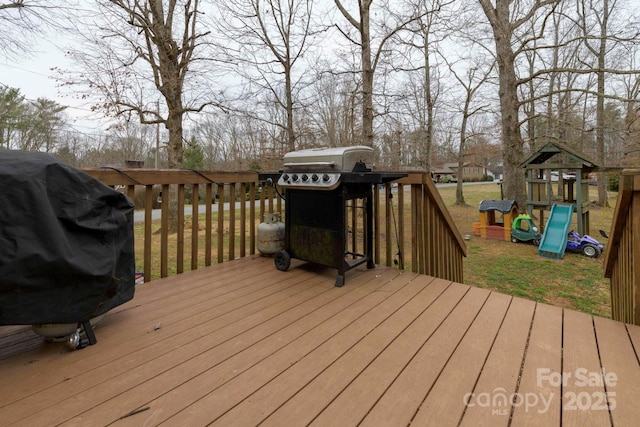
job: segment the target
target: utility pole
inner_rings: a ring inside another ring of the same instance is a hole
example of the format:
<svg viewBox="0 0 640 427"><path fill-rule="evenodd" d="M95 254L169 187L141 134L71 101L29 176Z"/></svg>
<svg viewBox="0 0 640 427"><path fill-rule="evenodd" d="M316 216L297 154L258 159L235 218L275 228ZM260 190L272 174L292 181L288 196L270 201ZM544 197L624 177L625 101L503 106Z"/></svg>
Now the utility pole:
<svg viewBox="0 0 640 427"><path fill-rule="evenodd" d="M155 169L158 169L159 148L160 136L160 125L159 120L157 124L156 122L156 140L155 161ZM160 117L160 112L159 101L158 99L156 103L157 109L157 114L158 120Z"/></svg>

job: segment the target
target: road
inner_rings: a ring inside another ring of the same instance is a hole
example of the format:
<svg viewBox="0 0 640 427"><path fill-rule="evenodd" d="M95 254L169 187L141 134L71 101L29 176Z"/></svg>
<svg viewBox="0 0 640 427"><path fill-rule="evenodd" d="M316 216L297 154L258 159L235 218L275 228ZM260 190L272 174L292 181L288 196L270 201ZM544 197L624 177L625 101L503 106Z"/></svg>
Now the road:
<svg viewBox="0 0 640 427"><path fill-rule="evenodd" d="M145 214L144 210L138 210L134 212L134 222L140 222L144 221ZM157 220L161 218L161 209L153 209L152 212L152 220ZM184 211L185 215L192 215L192 205L185 205ZM198 214L206 214L206 205L199 205L198 210ZM220 205L217 203L212 204L212 212L217 213ZM239 211L241 207L241 202L235 202L235 209ZM228 211L230 207L230 203L226 202L228 203L224 203L224 211ZM246 205L247 209L249 209L251 202L247 200ZM256 207L258 207L260 202L258 199L254 202Z"/></svg>

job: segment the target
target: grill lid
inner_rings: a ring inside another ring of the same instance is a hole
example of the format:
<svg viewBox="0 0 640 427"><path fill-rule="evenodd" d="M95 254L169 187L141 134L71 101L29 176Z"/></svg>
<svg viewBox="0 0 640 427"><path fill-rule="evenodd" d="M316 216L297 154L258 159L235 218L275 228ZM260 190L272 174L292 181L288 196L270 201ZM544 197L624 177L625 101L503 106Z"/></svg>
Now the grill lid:
<svg viewBox="0 0 640 427"><path fill-rule="evenodd" d="M284 172L300 171L315 172L352 172L358 163L364 163L369 171L371 170L373 161L373 148L365 146L353 146L349 147L318 148L295 151L285 154L284 159Z"/></svg>
<svg viewBox="0 0 640 427"><path fill-rule="evenodd" d="M407 173L377 172L372 172L373 149L366 146L345 147L310 149L296 151L285 154L284 159L284 168L278 179L277 183L281 188L315 190L331 190L337 188L342 183L347 185L362 184L383 184L407 176Z"/></svg>
<svg viewBox="0 0 640 427"><path fill-rule="evenodd" d="M278 185L287 188L295 188L329 190L336 188L345 173L358 172L370 173L372 168L373 154L373 148L365 146L352 146L350 147L318 148L301 150L287 153L284 157L284 170L278 181Z"/></svg>

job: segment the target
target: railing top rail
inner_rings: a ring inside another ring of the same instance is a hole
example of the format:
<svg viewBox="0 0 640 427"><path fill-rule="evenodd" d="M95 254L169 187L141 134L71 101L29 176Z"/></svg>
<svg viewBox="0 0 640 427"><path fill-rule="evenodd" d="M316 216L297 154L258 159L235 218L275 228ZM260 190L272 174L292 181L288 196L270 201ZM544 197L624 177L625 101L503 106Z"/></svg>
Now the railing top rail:
<svg viewBox="0 0 640 427"><path fill-rule="evenodd" d="M178 184L224 183L237 182L257 182L258 178L258 173L254 171L243 171L235 172L195 170L185 169L142 169L122 168L105 167L101 168L89 168L83 170L108 185L155 185Z"/></svg>

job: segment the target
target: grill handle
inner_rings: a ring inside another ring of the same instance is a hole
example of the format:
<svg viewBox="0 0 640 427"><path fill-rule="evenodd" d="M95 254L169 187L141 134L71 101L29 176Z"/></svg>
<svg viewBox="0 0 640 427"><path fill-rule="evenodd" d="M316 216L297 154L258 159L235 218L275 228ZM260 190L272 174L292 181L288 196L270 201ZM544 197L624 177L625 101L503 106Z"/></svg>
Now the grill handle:
<svg viewBox="0 0 640 427"><path fill-rule="evenodd" d="M284 163L285 168L298 168L302 167L307 168L319 168L317 167L324 168L328 167L332 168L335 168L335 162L331 161L327 162L302 162L288 163Z"/></svg>

